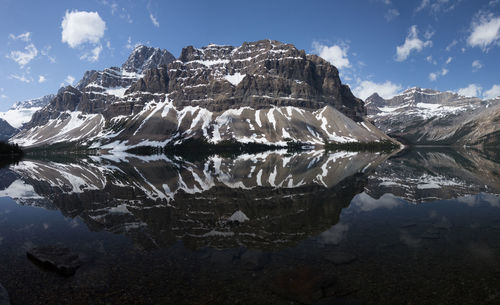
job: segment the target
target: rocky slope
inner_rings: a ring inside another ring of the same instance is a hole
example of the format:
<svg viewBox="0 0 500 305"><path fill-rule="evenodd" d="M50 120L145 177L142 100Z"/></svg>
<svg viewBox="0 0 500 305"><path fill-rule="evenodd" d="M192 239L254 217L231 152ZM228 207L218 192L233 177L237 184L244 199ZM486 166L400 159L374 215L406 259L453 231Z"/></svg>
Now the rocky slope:
<svg viewBox="0 0 500 305"><path fill-rule="evenodd" d="M10 125L8 122L2 119L0 119L0 141L6 141L19 131L18 130Z"/></svg>
<svg viewBox="0 0 500 305"><path fill-rule="evenodd" d="M381 130L405 143L412 144L432 144L461 146L465 145L476 146L498 146L500 142L500 99L484 100L477 98L461 96L455 93L447 92L441 92L429 89L412 88L388 100L382 98L376 93L365 100L369 119Z"/></svg>
<svg viewBox="0 0 500 305"><path fill-rule="evenodd" d="M180 143L187 138L203 138L213 143L228 140L283 145L290 140L312 144L323 144L325 140L337 142L370 142L389 139L364 118L366 111L362 101L353 96L348 86L342 84L336 68L318 56L307 54L291 45L269 40L245 43L239 47L211 45L198 49L190 46L183 49L177 61L168 51L141 46L136 48L121 68L114 67L100 71L88 71L76 87L69 86L60 90L48 106L36 113L33 118L12 141L24 146L38 146L64 142L72 142L98 148L110 148L121 150L138 146L163 146L169 143Z"/></svg>

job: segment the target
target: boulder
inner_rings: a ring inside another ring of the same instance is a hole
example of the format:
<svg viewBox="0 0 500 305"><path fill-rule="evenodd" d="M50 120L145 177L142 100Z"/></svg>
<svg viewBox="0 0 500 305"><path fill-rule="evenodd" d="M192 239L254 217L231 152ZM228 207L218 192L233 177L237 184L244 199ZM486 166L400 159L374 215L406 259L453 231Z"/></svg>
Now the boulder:
<svg viewBox="0 0 500 305"><path fill-rule="evenodd" d="M27 257L35 263L40 266L47 269L52 270L62 275L66 276L70 276L74 275L76 271L82 264L79 254L72 252L69 248L56 246L43 246L41 247L35 247L28 251L27 252Z"/></svg>

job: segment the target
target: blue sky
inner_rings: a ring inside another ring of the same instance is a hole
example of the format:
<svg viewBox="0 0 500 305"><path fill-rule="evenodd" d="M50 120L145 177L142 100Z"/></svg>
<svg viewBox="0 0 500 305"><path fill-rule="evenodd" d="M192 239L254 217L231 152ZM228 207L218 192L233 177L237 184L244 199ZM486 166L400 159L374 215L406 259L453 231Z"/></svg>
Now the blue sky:
<svg viewBox="0 0 500 305"><path fill-rule="evenodd" d="M139 43L167 49L177 57L184 46L191 45L201 47L210 43L239 45L243 42L269 38L293 44L298 48L321 55L339 68L343 82L348 83L356 94L363 98L375 90L387 97L413 86L443 90L459 91L464 94L491 97L500 95L500 0L420 0L416 1L396 0L309 1L139 1L124 0L44 1L0 0L0 111L4 111L16 101L57 92L61 85L76 84L86 70L118 66L125 61L133 46Z"/></svg>

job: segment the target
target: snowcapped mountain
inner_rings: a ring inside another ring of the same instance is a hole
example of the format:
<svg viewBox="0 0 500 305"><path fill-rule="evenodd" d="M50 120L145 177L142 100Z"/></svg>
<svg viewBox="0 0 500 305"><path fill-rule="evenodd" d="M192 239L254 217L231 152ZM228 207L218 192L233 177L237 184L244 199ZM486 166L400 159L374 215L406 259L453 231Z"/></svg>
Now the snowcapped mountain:
<svg viewBox="0 0 500 305"><path fill-rule="evenodd" d="M465 145L500 145L500 124L496 123L500 118L500 99L490 100L484 100L474 97L466 97L450 92L442 92L429 89L412 88L390 99L384 99L376 93L366 99L366 106L369 119L379 128L386 133L408 144L422 144Z"/></svg>
<svg viewBox="0 0 500 305"><path fill-rule="evenodd" d="M182 50L180 57L176 60L168 51L142 46L136 47L128 59L120 68L114 67L99 71L88 71L76 86L63 88L47 106L35 114L32 119L12 141L24 146L38 146L64 142L72 142L90 146L120 150L141 146L161 146L171 143L179 143L188 138L203 138L214 144L224 140L282 145L291 140L311 144L323 144L325 140L339 142L370 142L390 139L364 118L366 110L362 101L353 96L348 86L342 84L336 68L318 56L307 54L291 45L269 40L245 43L239 47L211 45L201 48L187 47Z"/></svg>
<svg viewBox="0 0 500 305"><path fill-rule="evenodd" d="M50 94L45 96L29 100L16 102L10 109L5 112L0 112L0 118L6 121L13 127L18 129L22 127L22 125L30 121L34 113L49 104L49 103L56 95Z"/></svg>

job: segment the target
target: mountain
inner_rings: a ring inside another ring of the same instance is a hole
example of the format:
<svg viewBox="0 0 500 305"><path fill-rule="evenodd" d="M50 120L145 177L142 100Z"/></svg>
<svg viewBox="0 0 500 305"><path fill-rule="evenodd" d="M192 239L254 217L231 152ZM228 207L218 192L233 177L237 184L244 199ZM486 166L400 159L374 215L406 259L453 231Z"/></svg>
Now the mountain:
<svg viewBox="0 0 500 305"><path fill-rule="evenodd" d="M19 101L12 105L8 111L4 112L0 112L0 119L3 119L9 123L13 127L18 129L22 127L22 125L30 121L34 113L49 104L49 102L56 96L52 94L41 97L24 101Z"/></svg>
<svg viewBox="0 0 500 305"><path fill-rule="evenodd" d="M321 145L327 140L337 142L371 142L390 139L364 118L366 111L363 102L352 94L348 86L341 83L337 69L322 58L296 49L293 45L269 40L244 43L240 47L211 45L201 48L187 47L182 50L180 57L176 60L168 51L144 46L137 46L121 68L114 67L99 71L88 71L77 85L63 88L47 106L35 114L32 119L13 140L23 146L37 146L71 142L96 148L123 150L139 146L163 146L167 144L179 144L187 139L204 139L212 143L230 140L268 144L283 145L290 141Z"/></svg>
<svg viewBox="0 0 500 305"><path fill-rule="evenodd" d="M381 130L405 143L412 144L454 145L459 146L467 145L472 146L500 146L500 99L484 100L474 97L466 97L450 92L442 92L430 89L412 88L390 99L384 99L376 93L366 99L366 106L369 119Z"/></svg>
<svg viewBox="0 0 500 305"><path fill-rule="evenodd" d="M6 141L14 135L14 134L18 132L18 130L10 125L8 122L3 119L0 118L0 141Z"/></svg>

